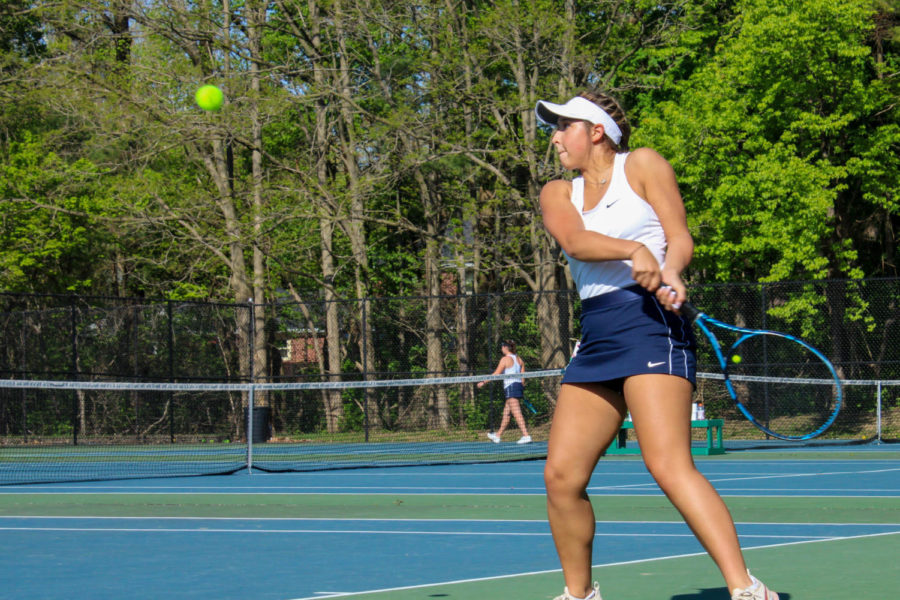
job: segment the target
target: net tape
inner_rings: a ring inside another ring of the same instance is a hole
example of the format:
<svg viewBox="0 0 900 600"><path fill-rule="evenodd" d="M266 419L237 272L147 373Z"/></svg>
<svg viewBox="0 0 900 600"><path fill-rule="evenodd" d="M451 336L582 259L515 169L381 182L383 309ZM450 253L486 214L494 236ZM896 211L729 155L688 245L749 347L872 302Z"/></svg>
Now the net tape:
<svg viewBox="0 0 900 600"><path fill-rule="evenodd" d="M512 375L484 375L374 380L310 382L254 383L185 383L139 382L65 381L49 380L12 380L0 379L0 388L57 389L161 391L264 391L315 390L336 390L366 388L401 387L428 385L447 385L497 380L539 378L562 375L565 370L554 369L519 373Z"/></svg>
<svg viewBox="0 0 900 600"><path fill-rule="evenodd" d="M514 374L458 376L442 377L428 377L397 379L313 382L243 383L185 383L102 381L41 380L0 379L0 388L15 389L54 389L152 391L226 391L247 392L251 391L336 390L433 385L447 385L516 379L542 378L563 375L566 369L549 369ZM834 379L777 377L742 375L729 375L731 381L830 385L834 383ZM900 386L900 380L843 380L839 383L844 386ZM697 373L697 379L725 380L723 373Z"/></svg>

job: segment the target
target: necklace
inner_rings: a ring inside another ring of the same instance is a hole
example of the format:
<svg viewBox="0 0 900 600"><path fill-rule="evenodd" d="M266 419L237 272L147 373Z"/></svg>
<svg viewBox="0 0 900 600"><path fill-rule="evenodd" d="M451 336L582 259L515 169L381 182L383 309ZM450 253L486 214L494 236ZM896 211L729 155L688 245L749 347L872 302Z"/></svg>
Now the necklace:
<svg viewBox="0 0 900 600"><path fill-rule="evenodd" d="M606 175L599 179L598 185L601 186L606 184L611 176L612 169L612 165L610 165L606 171Z"/></svg>

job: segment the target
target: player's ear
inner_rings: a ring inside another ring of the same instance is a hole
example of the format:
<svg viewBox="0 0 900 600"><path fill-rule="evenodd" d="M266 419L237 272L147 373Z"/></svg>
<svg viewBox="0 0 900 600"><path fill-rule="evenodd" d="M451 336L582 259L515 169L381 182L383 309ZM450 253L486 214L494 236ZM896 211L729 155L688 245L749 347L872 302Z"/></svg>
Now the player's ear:
<svg viewBox="0 0 900 600"><path fill-rule="evenodd" d="M598 124L589 125L590 130L591 140L594 144L603 141L605 134L605 129L603 125L598 123Z"/></svg>

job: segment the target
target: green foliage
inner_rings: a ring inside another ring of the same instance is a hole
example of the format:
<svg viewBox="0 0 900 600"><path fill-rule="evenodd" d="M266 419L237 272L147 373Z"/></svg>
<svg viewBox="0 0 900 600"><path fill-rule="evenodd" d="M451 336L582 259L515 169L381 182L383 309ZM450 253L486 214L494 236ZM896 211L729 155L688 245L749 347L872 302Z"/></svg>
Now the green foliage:
<svg viewBox="0 0 900 600"><path fill-rule="evenodd" d="M867 271L859 256L867 247L854 236L855 220L876 210L887 219L897 218L896 195L900 182L895 166L898 145L896 109L884 82L878 80L869 41L873 17L869 1L853 0L794 3L751 1L738 3L738 16L731 21L711 60L674 88L677 94L651 114L645 114L636 138L661 150L672 162L679 175L693 233L698 244L693 272L703 279L732 280L815 279L840 276L858 277ZM889 166L884 170L874 167L880 161Z"/></svg>
<svg viewBox="0 0 900 600"><path fill-rule="evenodd" d="M46 46L44 42L41 22L37 14L32 9L32 3L28 0L5 0L0 6L0 52L7 53L7 57L15 56L21 59L27 60L43 56L46 50Z"/></svg>
<svg viewBox="0 0 900 600"><path fill-rule="evenodd" d="M97 189L96 180L101 170L84 160L67 163L43 144L26 133L23 141L11 143L0 164L0 244L3 248L0 258L0 288L13 291L79 291L91 289L92 281L108 256L111 239L100 218L108 215L109 201Z"/></svg>
<svg viewBox="0 0 900 600"><path fill-rule="evenodd" d="M235 280L257 278L270 299L289 289L322 289L326 276L339 296L414 294L426 292L426 248L439 247L439 269L455 278L458 265L477 272L476 290L537 289L537 268L555 260L551 243L534 217L539 186L558 171L545 137L528 128L535 99L558 99L593 83L615 89L632 109L636 143L657 147L676 167L698 246L692 274L697 280L774 280L893 274L896 268L894 233L900 219L897 22L896 2L867 0L634 2L469 2L447 11L444 2L343 4L285 3L269 6L254 59L249 46L252 3L206 4L147 2L117 25L116 6L94 0L50 6L14 0L0 7L0 138L43 145L18 166L3 158L8 180L44 191L5 189L6 236L16 238L2 258L6 289L63 289L187 298L233 299ZM222 113L205 114L190 100L199 83L220 84L228 99ZM323 231L330 225L335 273L322 273ZM362 228L364 252L353 246L356 225ZM261 151L259 181L254 181L254 149ZM538 335L537 319L517 338ZM255 148L253 123L260 127L261 147ZM25 237L41 240L40 249L24 244ZM66 214L59 209L73 203L84 205Z"/></svg>

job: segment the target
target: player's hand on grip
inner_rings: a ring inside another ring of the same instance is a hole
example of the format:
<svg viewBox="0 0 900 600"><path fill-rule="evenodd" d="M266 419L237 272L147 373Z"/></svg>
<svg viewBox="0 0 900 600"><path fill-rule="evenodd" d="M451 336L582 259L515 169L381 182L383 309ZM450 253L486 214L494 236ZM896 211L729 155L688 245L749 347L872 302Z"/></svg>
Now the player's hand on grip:
<svg viewBox="0 0 900 600"><path fill-rule="evenodd" d="M677 312L685 301L687 296L686 287L678 273L663 270L662 277L662 284L656 292L657 299L663 307L668 310Z"/></svg>

